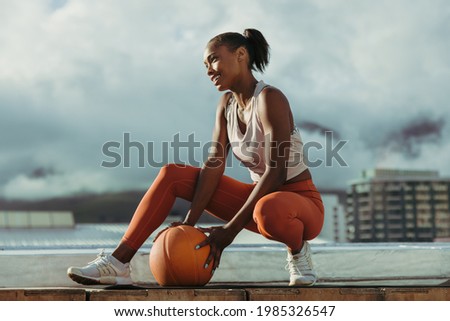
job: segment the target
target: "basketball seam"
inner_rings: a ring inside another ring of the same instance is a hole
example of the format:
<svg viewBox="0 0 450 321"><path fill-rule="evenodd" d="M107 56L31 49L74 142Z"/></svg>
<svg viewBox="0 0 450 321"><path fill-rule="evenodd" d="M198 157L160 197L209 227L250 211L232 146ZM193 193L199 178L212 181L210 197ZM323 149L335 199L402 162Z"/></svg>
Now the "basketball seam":
<svg viewBox="0 0 450 321"><path fill-rule="evenodd" d="M183 232L183 236L188 244L194 248L194 247L191 242L191 240L188 236L185 229L181 228ZM194 284L198 284L198 277L197 268L194 268L194 272L193 270L194 276ZM194 267L198 266L197 265L197 256L195 255L193 256L194 260ZM191 283L190 285L192 285Z"/></svg>
<svg viewBox="0 0 450 321"><path fill-rule="evenodd" d="M165 262L169 262L169 257L167 253L168 243L168 237L170 233L165 233L164 238L164 245L163 250L165 261ZM172 281L178 282L178 281L174 275L171 264L167 264L166 267L171 277L171 281L174 282Z"/></svg>

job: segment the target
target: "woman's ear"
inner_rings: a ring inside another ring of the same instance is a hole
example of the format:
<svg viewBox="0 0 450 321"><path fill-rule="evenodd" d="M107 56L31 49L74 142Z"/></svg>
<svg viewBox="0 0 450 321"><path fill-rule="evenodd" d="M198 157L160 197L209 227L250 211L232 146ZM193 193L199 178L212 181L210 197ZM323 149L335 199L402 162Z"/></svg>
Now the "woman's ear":
<svg viewBox="0 0 450 321"><path fill-rule="evenodd" d="M245 47L241 46L242 47L239 47L236 51L238 59L239 63L240 62L244 61L247 57L248 55L247 56L247 51Z"/></svg>

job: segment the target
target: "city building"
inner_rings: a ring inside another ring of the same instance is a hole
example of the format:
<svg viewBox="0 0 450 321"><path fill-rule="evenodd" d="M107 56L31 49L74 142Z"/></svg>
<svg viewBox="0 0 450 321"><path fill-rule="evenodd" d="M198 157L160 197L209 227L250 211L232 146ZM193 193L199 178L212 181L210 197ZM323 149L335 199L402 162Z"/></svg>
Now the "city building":
<svg viewBox="0 0 450 321"><path fill-rule="evenodd" d="M5 229L32 229L37 228L42 229L51 228L56 229L75 228L75 222L73 213L69 211L0 211L0 230Z"/></svg>
<svg viewBox="0 0 450 321"><path fill-rule="evenodd" d="M325 211L324 222L320 235L318 236L322 241L331 242L342 243L347 241L346 238L345 213L343 204L340 203L339 195L328 193L322 193L321 195Z"/></svg>
<svg viewBox="0 0 450 321"><path fill-rule="evenodd" d="M352 242L424 242L448 240L450 236L450 214L449 210L450 188L450 178L440 177L438 171L418 170L373 169L362 172L362 177L350 183L347 195L346 219L347 223L347 239Z"/></svg>

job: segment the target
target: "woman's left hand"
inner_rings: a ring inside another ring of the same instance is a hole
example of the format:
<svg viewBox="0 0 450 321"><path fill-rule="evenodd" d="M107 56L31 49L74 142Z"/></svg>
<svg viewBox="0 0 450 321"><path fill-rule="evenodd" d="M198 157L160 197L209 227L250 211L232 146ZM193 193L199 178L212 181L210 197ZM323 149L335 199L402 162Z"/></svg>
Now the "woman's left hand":
<svg viewBox="0 0 450 321"><path fill-rule="evenodd" d="M213 265L212 269L213 273L219 265L222 252L226 247L232 243L237 234L233 232L225 226L216 226L208 228L204 228L198 227L203 232L209 234L207 238L202 242L198 244L196 248L200 248L210 244L210 252L205 262L205 267L206 269L213 260Z"/></svg>

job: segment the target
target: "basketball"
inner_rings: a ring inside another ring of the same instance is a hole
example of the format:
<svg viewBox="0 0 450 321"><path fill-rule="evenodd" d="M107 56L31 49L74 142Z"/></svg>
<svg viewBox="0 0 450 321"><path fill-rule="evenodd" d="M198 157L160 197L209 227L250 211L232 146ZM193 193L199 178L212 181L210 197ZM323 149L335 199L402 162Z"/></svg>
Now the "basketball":
<svg viewBox="0 0 450 321"><path fill-rule="evenodd" d="M149 263L151 271L158 284L162 286L202 286L209 282L212 276L212 271L213 261L209 264L208 268L204 268L205 262L209 254L210 246L208 245L196 250L196 245L206 239L206 235L198 229L192 226L186 225L178 225L180 226L171 227L163 232L155 241L151 249L149 259Z"/></svg>

